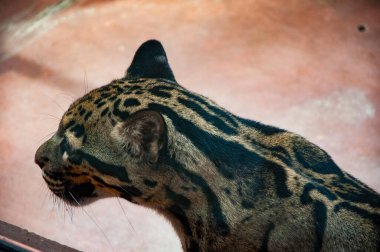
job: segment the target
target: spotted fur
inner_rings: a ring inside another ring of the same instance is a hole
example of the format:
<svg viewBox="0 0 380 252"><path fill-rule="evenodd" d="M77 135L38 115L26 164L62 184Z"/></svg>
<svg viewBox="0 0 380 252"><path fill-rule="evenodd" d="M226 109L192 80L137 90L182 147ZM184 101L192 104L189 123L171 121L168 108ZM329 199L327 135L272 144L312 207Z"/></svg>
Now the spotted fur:
<svg viewBox="0 0 380 252"><path fill-rule="evenodd" d="M339 168L325 151L298 135L284 130L235 116L205 97L191 92L177 83L167 61L166 55L159 41L150 40L139 48L125 77L92 91L73 103L63 116L56 134L37 150L35 161L42 169L44 178L52 192L71 204L86 204L103 197L119 196L137 204L151 208L164 215L173 224L185 251L380 251L380 198L377 193Z"/></svg>

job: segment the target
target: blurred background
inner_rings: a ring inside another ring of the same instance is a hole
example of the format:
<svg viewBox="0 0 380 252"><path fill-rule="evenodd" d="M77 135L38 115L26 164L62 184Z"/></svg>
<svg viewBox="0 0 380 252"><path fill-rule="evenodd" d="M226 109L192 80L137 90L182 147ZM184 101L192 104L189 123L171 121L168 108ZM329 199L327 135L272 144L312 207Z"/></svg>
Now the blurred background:
<svg viewBox="0 0 380 252"><path fill-rule="evenodd" d="M171 226L162 217L151 211L117 199L102 200L83 208L68 210L53 201L33 159L37 147L51 136L57 128L60 118L71 102L89 90L103 85L123 75L139 45L152 37L162 42L177 80L184 87L207 96L238 115L276 126L301 134L327 151L341 168L359 178L376 190L380 192L380 1L374 0L233 0L166 0L156 1L134 0L77 0L0 0L0 219L77 249L87 251L181 251L180 243Z"/></svg>

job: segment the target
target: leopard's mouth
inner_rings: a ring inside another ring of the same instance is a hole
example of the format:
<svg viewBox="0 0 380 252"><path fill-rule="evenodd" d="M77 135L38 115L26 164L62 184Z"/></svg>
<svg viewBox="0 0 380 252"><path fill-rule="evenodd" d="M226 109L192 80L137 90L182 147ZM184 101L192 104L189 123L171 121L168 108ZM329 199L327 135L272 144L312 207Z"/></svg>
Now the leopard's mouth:
<svg viewBox="0 0 380 252"><path fill-rule="evenodd" d="M73 206L81 206L89 204L96 200L98 195L95 191L95 187L92 183L88 182L84 182L76 184L64 178L63 174L54 174L43 172L42 175L50 190L53 194L57 196L65 202Z"/></svg>

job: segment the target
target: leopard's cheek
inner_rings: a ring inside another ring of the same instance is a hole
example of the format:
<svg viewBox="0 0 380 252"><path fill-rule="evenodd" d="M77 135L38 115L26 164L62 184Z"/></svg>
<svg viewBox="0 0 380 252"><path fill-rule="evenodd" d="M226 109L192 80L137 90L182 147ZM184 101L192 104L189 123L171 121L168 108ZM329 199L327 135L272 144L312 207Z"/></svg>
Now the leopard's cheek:
<svg viewBox="0 0 380 252"><path fill-rule="evenodd" d="M101 175L95 169L90 166L84 165L79 166L71 165L66 166L65 178L65 182L66 190L72 193L74 197L75 197L83 201L87 197L92 198L92 200L108 197L116 197L121 195L122 188L114 185L118 184L117 180L113 177L103 176L106 180L100 179Z"/></svg>

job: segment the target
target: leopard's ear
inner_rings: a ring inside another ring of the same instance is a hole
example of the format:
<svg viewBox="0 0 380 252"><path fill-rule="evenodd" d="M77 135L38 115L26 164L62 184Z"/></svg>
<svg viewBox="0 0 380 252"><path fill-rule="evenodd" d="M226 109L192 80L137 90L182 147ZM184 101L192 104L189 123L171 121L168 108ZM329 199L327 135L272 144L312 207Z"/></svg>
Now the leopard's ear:
<svg viewBox="0 0 380 252"><path fill-rule="evenodd" d="M116 124L111 134L118 144L123 148L125 153L131 157L145 163L145 162L154 163L158 160L159 155L159 151L163 148L165 141L166 127L165 122L161 114L155 111L147 110L137 112L129 117L125 122L121 122Z"/></svg>
<svg viewBox="0 0 380 252"><path fill-rule="evenodd" d="M169 65L167 57L164 49L162 45L159 41L155 40L149 40L142 44L138 49L135 55L131 64L126 73L126 78L156 78L161 78L166 79L170 81L176 82L175 78Z"/></svg>

